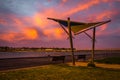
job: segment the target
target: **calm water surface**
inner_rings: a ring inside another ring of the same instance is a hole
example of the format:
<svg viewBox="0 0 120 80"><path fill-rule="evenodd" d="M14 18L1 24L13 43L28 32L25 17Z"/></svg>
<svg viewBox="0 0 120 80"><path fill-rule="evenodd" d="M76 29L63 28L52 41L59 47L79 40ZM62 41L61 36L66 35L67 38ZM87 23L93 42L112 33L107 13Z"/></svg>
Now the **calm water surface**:
<svg viewBox="0 0 120 80"><path fill-rule="evenodd" d="M68 56L66 55L71 55L71 52L0 52L0 59L7 58L15 58L28 57L41 57L52 56L57 56L64 55ZM115 55L116 56L120 56L120 52L95 52L96 55L100 55L111 56L109 55L114 56ZM77 55L84 54L89 55L92 53L90 52L76 52L73 54Z"/></svg>

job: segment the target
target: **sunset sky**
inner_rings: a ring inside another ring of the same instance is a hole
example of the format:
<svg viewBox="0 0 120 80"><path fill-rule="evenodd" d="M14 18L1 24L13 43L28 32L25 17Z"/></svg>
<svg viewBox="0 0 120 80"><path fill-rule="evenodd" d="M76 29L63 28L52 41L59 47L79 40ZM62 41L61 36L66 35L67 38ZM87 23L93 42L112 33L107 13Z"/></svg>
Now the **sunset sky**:
<svg viewBox="0 0 120 80"><path fill-rule="evenodd" d="M0 46L20 47L60 47L69 48L69 41L68 36L62 29L59 25L59 24L53 21L47 19L47 17L55 18L59 19L63 19L67 20L68 17L70 17L72 21L85 22L94 22L103 21L111 19L112 20L111 22L101 26L97 27L96 32L96 48L99 49L119 48L120 48L120 0L0 0ZM83 33L80 34L76 36L74 36L75 38L74 40L73 38L74 48L81 49L91 49L91 44L92 40ZM92 34L91 30L90 30L86 32L90 34L91 36Z"/></svg>

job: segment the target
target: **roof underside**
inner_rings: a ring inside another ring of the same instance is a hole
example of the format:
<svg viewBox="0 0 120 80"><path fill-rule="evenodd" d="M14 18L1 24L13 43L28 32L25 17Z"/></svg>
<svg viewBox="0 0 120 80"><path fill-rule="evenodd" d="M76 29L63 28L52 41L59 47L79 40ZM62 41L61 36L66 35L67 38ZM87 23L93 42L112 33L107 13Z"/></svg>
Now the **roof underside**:
<svg viewBox="0 0 120 80"><path fill-rule="evenodd" d="M80 22L70 21L70 24L72 32L75 34L86 31L95 27L102 25L111 21L112 20L107 20L109 21L104 21L91 23L86 23ZM68 27L68 21L66 20L56 19L52 18L48 18L48 19L53 20L59 23L60 24L61 24L66 27Z"/></svg>

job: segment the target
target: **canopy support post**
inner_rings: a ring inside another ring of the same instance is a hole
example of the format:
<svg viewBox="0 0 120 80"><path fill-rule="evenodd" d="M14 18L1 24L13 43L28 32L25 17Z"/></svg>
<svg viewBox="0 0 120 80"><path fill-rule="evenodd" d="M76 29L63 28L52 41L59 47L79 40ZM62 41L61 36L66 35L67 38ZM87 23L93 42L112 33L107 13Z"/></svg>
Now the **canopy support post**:
<svg viewBox="0 0 120 80"><path fill-rule="evenodd" d="M94 59L95 47L95 36L96 28L94 26L93 30L93 34L92 45L92 59L91 61L94 65Z"/></svg>
<svg viewBox="0 0 120 80"><path fill-rule="evenodd" d="M93 34L92 43L92 51L91 56L91 60L88 64L88 66L93 67L95 67L94 60L95 47L95 38L96 28L94 26L93 30Z"/></svg>
<svg viewBox="0 0 120 80"><path fill-rule="evenodd" d="M71 30L70 22L70 18L68 16L68 25L69 33L70 43L72 56L72 64L75 65L75 59L74 54L73 43Z"/></svg>

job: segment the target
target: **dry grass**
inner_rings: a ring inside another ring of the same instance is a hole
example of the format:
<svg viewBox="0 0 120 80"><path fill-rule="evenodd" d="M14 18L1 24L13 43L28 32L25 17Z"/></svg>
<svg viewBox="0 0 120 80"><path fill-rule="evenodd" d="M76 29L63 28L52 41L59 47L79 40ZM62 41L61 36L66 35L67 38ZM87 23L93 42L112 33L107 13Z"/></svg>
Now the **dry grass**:
<svg viewBox="0 0 120 80"><path fill-rule="evenodd" d="M107 69L99 68L93 68L83 67L73 66L69 66L64 64L61 64L57 65L50 65L39 67L26 68L17 70L5 71L0 72L0 80L118 80L120 77L120 70ZM103 76L100 76L101 75Z"/></svg>

